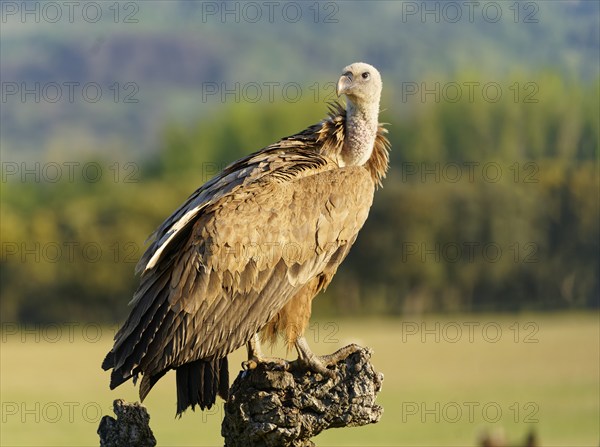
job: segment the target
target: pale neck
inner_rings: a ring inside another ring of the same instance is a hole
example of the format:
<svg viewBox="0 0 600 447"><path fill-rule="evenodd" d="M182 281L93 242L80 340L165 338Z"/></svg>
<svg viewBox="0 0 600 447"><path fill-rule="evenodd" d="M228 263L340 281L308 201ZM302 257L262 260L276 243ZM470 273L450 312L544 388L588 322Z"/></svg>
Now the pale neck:
<svg viewBox="0 0 600 447"><path fill-rule="evenodd" d="M379 102L371 104L366 107L361 107L356 105L348 98L346 112L346 132L344 145L341 155L343 166L360 166L367 162L371 156L376 138L378 127Z"/></svg>

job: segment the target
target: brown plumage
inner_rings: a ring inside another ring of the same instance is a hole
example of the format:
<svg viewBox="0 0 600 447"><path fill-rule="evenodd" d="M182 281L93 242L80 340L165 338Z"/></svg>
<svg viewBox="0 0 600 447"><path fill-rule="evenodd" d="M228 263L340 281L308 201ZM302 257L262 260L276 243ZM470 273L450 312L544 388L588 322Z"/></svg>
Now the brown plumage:
<svg viewBox="0 0 600 447"><path fill-rule="evenodd" d="M154 232L154 239L137 266L141 281L132 301L132 312L115 337L115 343L102 365L105 370L112 368L111 389L142 373L139 397L144 398L156 382L171 368L177 371L177 413L199 404L202 409L211 407L218 394L226 399L228 387L227 355L247 342L251 361L264 361L257 345L256 334L263 330L263 338L272 339L281 334L297 347L300 357L309 367L326 373L323 363L310 352L302 336L309 319L313 297L330 283L338 267L348 253L367 217L375 188L380 185L387 169L389 144L383 127L377 123L381 82L378 71L366 64L358 63L345 68L337 88L349 98L346 110L338 102L331 105L328 118L295 135L287 137L230 165L221 173L194 192L183 205Z"/></svg>

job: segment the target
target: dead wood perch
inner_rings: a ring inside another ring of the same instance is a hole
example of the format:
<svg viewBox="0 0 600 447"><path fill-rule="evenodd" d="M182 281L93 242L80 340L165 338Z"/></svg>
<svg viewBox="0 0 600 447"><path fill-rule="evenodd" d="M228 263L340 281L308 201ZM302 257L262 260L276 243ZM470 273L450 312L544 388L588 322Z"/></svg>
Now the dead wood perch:
<svg viewBox="0 0 600 447"><path fill-rule="evenodd" d="M222 431L226 447L267 447L271 446L292 447L306 447L316 445L309 439L330 428L353 427L379 422L384 409L375 403L377 393L381 390L383 374L376 372L370 362L372 351L368 348L363 348L335 364L336 377L327 379L320 374L307 371L284 371L271 369L272 364L261 364L255 369L241 372L231 387L225 409ZM114 401L114 409L117 419L107 416L102 417L98 431L101 447L111 447L132 446L137 447L156 446L156 441L149 426L150 415L140 403L127 403L119 399Z"/></svg>
<svg viewBox="0 0 600 447"><path fill-rule="evenodd" d="M120 399L116 399L113 404L114 412L117 417L116 419L110 416L103 416L99 426L97 432L100 437L100 447L152 447L156 446L156 440L149 425L150 417L145 407L139 403L128 403Z"/></svg>
<svg viewBox="0 0 600 447"><path fill-rule="evenodd" d="M381 390L383 374L376 372L369 361L372 351L367 347L354 353L336 364L337 377L326 380L321 374L303 371L293 372L270 370L263 364L253 370L241 372L231 387L229 399L225 405L225 416L221 427L226 447L251 446L275 446L306 447L316 445L309 439L330 428L361 426L378 422L384 409L375 403L376 394Z"/></svg>

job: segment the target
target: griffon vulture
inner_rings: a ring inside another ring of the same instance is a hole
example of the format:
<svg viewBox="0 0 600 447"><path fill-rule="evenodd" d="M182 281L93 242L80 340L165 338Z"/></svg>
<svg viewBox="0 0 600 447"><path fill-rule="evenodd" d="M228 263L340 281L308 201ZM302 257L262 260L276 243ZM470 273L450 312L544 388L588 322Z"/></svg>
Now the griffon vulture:
<svg viewBox="0 0 600 447"><path fill-rule="evenodd" d="M140 395L142 401L155 383L171 369L176 369L178 415L188 407L210 408L218 395L226 399L229 385L227 355L246 343L248 351L247 369L269 360L260 351L260 339L273 340L279 334L298 350L298 364L330 376L329 365L356 349L353 344L331 355L320 357L312 353L303 334L310 318L312 298L330 283L337 269L348 253L367 217L376 187L380 185L388 166L389 143L378 118L382 81L379 73L372 65L356 62L344 68L337 84L337 95L346 95L346 108L336 102L331 104L328 117L318 123L235 162L194 192L153 234L153 241L137 265L136 272L141 273L140 284L131 303L131 313L115 337L115 344L101 365L105 370L112 369L110 389L141 374Z"/></svg>

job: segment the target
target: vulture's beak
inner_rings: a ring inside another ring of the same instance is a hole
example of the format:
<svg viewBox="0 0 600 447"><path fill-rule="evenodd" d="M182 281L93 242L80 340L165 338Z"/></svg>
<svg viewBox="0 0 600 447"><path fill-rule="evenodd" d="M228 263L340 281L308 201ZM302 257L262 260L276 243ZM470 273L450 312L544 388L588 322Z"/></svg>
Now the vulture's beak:
<svg viewBox="0 0 600 447"><path fill-rule="evenodd" d="M345 72L339 79L336 88L336 92L338 97L348 91L352 85L353 77L351 72Z"/></svg>

